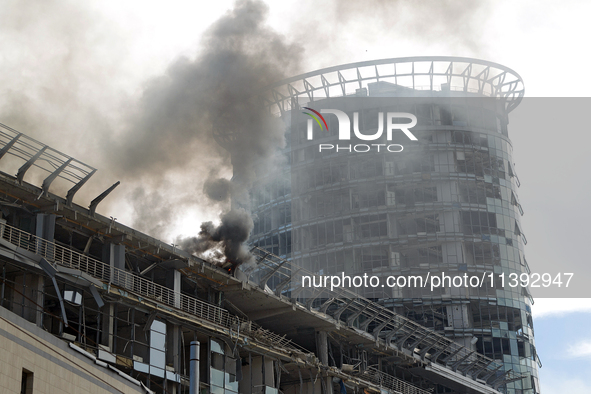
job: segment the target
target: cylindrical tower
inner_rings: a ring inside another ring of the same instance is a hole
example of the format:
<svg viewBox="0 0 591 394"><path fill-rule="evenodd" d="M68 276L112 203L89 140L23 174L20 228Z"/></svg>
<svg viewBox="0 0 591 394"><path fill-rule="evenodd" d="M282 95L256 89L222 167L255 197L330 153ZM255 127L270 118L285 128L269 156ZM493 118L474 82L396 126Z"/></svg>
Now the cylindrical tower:
<svg viewBox="0 0 591 394"><path fill-rule="evenodd" d="M527 272L520 218L523 212L517 198L518 180L513 166L512 147L507 128L509 113L519 104L524 92L522 80L517 73L501 65L474 59L450 57L415 57L356 63L315 71L277 83L265 93L264 101L271 112L283 117L287 126L287 167L261 179L251 193L253 211L256 216L251 242L316 273L357 275L365 273L383 278L402 275L446 275L455 276ZM435 289L415 287L402 288L378 287L359 288L360 293L486 356L503 362L506 368L530 377L507 385L506 393L539 393L530 294L487 283L476 288L440 287ZM309 139L308 117L300 114L303 106L319 111L339 107L365 136L375 134L379 127L379 114L390 112L415 114L418 124L411 130L418 140L411 142L403 132L388 140L386 133L374 141L339 140L337 117L325 115L326 125L312 124L313 139ZM387 151L388 144L402 144L403 152ZM319 150L320 143L343 148ZM354 148L360 143L371 147L369 151Z"/></svg>

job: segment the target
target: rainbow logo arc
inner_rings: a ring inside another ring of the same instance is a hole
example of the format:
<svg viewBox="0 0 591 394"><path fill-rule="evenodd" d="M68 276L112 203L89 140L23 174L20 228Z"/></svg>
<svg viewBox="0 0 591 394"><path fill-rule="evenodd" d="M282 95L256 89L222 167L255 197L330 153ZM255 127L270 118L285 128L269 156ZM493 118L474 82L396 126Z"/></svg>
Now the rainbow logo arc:
<svg viewBox="0 0 591 394"><path fill-rule="evenodd" d="M303 108L308 110L314 113L315 114L313 114L306 112L301 112L313 118L319 125L321 129L322 131L323 129L323 127L321 122L320 121L320 120L321 119L325 126L327 131L328 131L328 127L326 122L323 116L317 111L308 107L303 107ZM318 117L321 118L319 120ZM316 114L317 116L313 115Z"/></svg>

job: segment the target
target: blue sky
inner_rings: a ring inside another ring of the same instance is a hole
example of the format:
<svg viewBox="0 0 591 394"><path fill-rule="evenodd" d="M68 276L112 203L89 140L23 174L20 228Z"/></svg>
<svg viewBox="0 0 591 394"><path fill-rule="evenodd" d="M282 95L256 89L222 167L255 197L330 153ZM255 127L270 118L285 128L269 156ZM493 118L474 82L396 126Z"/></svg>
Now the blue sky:
<svg viewBox="0 0 591 394"><path fill-rule="evenodd" d="M557 313L539 317L534 320L536 344L543 366L540 370L541 389L544 394L575 393L591 393L591 329L591 312L571 312L565 314Z"/></svg>

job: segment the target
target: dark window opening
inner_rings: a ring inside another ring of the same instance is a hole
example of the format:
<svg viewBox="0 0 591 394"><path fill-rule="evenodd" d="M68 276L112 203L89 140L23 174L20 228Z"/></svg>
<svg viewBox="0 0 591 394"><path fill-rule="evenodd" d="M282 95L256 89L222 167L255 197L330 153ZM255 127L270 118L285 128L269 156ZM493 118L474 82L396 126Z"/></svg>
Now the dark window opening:
<svg viewBox="0 0 591 394"><path fill-rule="evenodd" d="M33 392L33 372L24 369L22 370L22 374L21 389L20 394L32 394Z"/></svg>

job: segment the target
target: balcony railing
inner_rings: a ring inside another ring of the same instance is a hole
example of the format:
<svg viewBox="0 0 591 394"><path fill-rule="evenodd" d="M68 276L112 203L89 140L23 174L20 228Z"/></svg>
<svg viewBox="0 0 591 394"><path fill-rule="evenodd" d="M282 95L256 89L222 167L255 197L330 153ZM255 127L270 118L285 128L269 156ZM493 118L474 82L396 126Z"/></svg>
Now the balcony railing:
<svg viewBox="0 0 591 394"><path fill-rule="evenodd" d="M254 337L259 340L287 350L306 354L310 352L287 339L263 328L258 326L252 322L231 314L227 310L200 300L172 290L128 271L113 267L98 260L36 236L6 224L0 223L0 230L1 238L15 246L36 254L57 265L81 271L103 282L106 286L113 285L142 297L148 298L168 307L175 308L209 322L238 333L238 326L241 332Z"/></svg>
<svg viewBox="0 0 591 394"><path fill-rule="evenodd" d="M230 331L245 333L256 339L287 351L306 354L310 352L282 336L276 334L259 326L252 322L230 314L227 310L175 291L127 271L113 267L98 260L36 236L4 223L0 223L0 237L4 240L17 247L36 254L57 265L78 270L102 281L106 286L113 285L158 302L167 306L178 309L225 328ZM401 394L428 394L430 393L382 372L377 371L361 378L362 379Z"/></svg>

